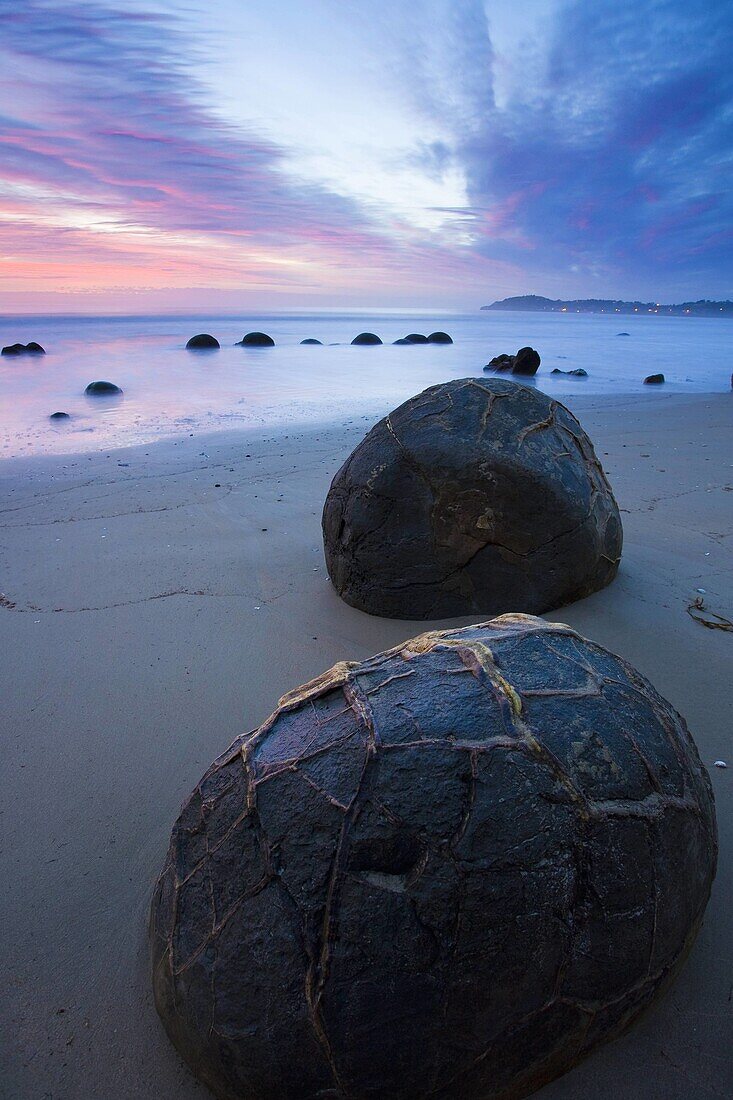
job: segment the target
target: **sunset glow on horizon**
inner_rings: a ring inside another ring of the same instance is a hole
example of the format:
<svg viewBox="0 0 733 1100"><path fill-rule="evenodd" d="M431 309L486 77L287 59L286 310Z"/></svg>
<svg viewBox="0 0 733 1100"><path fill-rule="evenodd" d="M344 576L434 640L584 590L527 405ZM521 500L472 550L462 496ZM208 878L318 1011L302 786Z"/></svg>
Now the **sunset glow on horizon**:
<svg viewBox="0 0 733 1100"><path fill-rule="evenodd" d="M203 0L132 0L128 3L20 0L0 15L0 311L16 311L266 307L383 305L472 309L497 297L534 292L553 296L646 297L662 300L729 296L731 289L730 107L733 85L726 45L733 21L725 3L537 1L527 4L440 0L339 4L331 0L205 4Z"/></svg>

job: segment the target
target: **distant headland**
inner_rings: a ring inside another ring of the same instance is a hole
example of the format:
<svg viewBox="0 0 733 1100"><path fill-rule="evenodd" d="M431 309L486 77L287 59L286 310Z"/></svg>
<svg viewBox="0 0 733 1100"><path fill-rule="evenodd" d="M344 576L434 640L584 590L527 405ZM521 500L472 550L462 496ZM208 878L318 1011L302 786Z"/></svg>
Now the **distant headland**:
<svg viewBox="0 0 733 1100"><path fill-rule="evenodd" d="M681 316L733 316L733 301L722 301L702 300L677 304L663 304L647 302L594 299L570 300L552 300L538 295L526 295L507 298L481 307L482 310L527 311L581 313L604 313L621 315L640 314L659 314Z"/></svg>

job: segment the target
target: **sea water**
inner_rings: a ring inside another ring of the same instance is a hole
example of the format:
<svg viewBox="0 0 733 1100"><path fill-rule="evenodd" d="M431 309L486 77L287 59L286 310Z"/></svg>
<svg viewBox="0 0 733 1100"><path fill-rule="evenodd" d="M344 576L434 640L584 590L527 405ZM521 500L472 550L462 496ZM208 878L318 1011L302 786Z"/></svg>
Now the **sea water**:
<svg viewBox="0 0 733 1100"><path fill-rule="evenodd" d="M551 395L649 393L643 377L660 371L667 377L662 393L730 392L733 363L733 319L683 317L584 315L479 311L469 315L430 313L303 313L212 316L0 316L0 344L38 340L48 352L45 356L0 357L1 457L44 452L88 451L155 440L166 436L244 426L276 426L315 423L358 415L378 417L429 385L467 376L486 377L483 368L493 356L530 344L540 352L543 362L533 384ZM438 329L451 333L454 344L393 346L392 341L412 332L429 333ZM186 339L199 332L211 332L222 344L219 351L186 351ZM123 388L122 397L84 397L87 383L106 379ZM244 348L234 343L251 330L264 330L276 340L273 348ZM351 346L351 339L361 331L373 331L384 340L384 346ZM579 379L550 373L556 367L566 371L583 367L589 376ZM70 421L48 421L55 410L70 413ZM322 346L299 343L308 337L322 340Z"/></svg>

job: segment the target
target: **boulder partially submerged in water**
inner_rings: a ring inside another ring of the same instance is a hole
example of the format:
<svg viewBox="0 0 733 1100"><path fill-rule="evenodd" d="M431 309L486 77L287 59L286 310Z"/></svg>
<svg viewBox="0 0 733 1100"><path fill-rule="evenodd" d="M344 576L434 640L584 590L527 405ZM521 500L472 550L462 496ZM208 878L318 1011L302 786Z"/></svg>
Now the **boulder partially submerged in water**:
<svg viewBox="0 0 733 1100"><path fill-rule="evenodd" d="M300 341L301 345L322 345L322 342L320 340L313 338L307 338Z"/></svg>
<svg viewBox="0 0 733 1100"><path fill-rule="evenodd" d="M516 356L506 353L501 353L491 359L487 365L483 368L485 371L504 372L512 370Z"/></svg>
<svg viewBox="0 0 733 1100"><path fill-rule="evenodd" d="M559 374L576 377L587 377L588 375L586 370L582 368L578 368L565 371L559 368L555 368L550 372L553 374Z"/></svg>
<svg viewBox="0 0 733 1100"><path fill-rule="evenodd" d="M96 396L100 396L120 394L124 391L115 384L108 381L101 380L89 383L84 391L85 395Z"/></svg>
<svg viewBox="0 0 733 1100"><path fill-rule="evenodd" d="M49 419L53 421L69 420L71 415L66 412L62 411L56 411L49 415Z"/></svg>
<svg viewBox="0 0 733 1100"><path fill-rule="evenodd" d="M484 368L485 371L502 372L510 372L517 375L532 376L536 373L541 361L539 353L534 349L528 346L519 349L515 355L503 353L492 358Z"/></svg>
<svg viewBox="0 0 733 1100"><path fill-rule="evenodd" d="M380 337L373 333L367 332L362 332L355 337L352 341L352 345L362 345L366 346L373 345L381 345L382 341Z"/></svg>
<svg viewBox="0 0 733 1100"><path fill-rule="evenodd" d="M254 347L269 347L274 346L274 342L273 338L262 332L256 331L245 334L241 341L237 342L237 346Z"/></svg>
<svg viewBox="0 0 733 1100"><path fill-rule="evenodd" d="M542 614L607 586L617 573L623 535L617 504L588 437L575 417L560 403L535 390L504 378L459 379L435 386L408 400L373 428L333 478L322 516L327 569L335 588L348 604L373 614L409 619L519 611Z"/></svg>
<svg viewBox="0 0 733 1100"><path fill-rule="evenodd" d="M452 344L453 340L451 336L445 332L439 330L429 334L426 339L426 342L434 344Z"/></svg>
<svg viewBox="0 0 733 1100"><path fill-rule="evenodd" d="M665 382L665 377L663 373L658 373L647 376L644 380L644 384L661 384Z"/></svg>
<svg viewBox="0 0 733 1100"><path fill-rule="evenodd" d="M633 667L564 626L514 615L463 629L426 634L360 663L343 663L284 698L260 729L238 739L208 770L181 811L152 903L150 931L155 1002L169 1036L192 1070L218 1097L257 1100L377 1099L480 1100L526 1096L620 1033L675 975L700 926L716 867L716 830L711 785L683 720Z"/></svg>
<svg viewBox="0 0 733 1100"><path fill-rule="evenodd" d="M218 340L210 334L202 333L194 336L189 339L186 345L186 349L196 350L219 349L220 345Z"/></svg>
<svg viewBox="0 0 733 1100"><path fill-rule="evenodd" d="M37 355L45 355L45 350L37 341L31 341L27 344L17 343L2 347L0 354L7 356L14 356L26 354Z"/></svg>
<svg viewBox="0 0 733 1100"><path fill-rule="evenodd" d="M525 376L533 376L537 372L541 361L539 353L533 348L528 346L519 349L514 358L512 369L513 374Z"/></svg>

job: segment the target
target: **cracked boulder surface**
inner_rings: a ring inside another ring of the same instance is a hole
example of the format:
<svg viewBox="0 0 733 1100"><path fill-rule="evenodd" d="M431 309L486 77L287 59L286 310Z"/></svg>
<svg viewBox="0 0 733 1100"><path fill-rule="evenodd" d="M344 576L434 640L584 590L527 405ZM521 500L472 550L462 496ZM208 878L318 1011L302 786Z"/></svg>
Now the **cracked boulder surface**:
<svg viewBox="0 0 733 1100"><path fill-rule="evenodd" d="M326 563L333 586L348 604L373 614L412 620L515 611L537 614L568 604L606 586L616 575L621 554L622 528L616 501L590 441L577 419L562 404L527 386L502 378L469 378L431 387L406 402L374 426L334 477L325 502L322 522Z"/></svg>
<svg viewBox="0 0 733 1100"><path fill-rule="evenodd" d="M240 738L211 766L181 811L152 901L151 936L154 999L170 1038L196 1075L222 1100L508 1100L528 1095L621 1031L666 986L685 957L702 920L716 866L716 827L710 782L684 721L641 675L619 658L565 626L509 614L480 625L426 634L360 663L343 663L286 696L262 727Z"/></svg>

